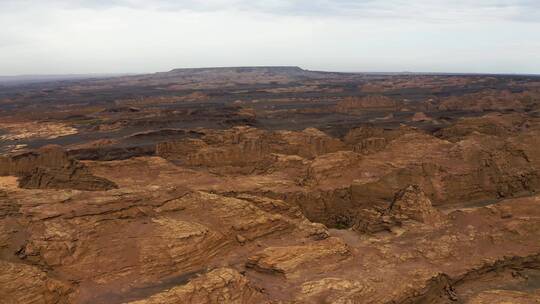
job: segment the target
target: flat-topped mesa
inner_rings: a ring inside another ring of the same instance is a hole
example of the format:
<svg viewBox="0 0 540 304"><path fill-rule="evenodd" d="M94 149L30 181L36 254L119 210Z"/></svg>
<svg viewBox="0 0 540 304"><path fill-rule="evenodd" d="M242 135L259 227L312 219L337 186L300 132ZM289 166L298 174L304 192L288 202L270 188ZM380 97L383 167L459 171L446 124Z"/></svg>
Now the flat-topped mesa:
<svg viewBox="0 0 540 304"><path fill-rule="evenodd" d="M155 83L173 84L172 88L178 89L183 88L192 88L194 83L198 83L197 89L206 88L215 88L240 84L255 84L260 83L276 85L311 79L327 79L339 77L343 73L313 71L305 70L295 66L263 66L259 67L221 67L199 68L174 69L170 71L157 73L150 75L143 75L127 77L125 79L131 81L151 81Z"/></svg>
<svg viewBox="0 0 540 304"><path fill-rule="evenodd" d="M37 150L11 156L6 156L0 157L0 176L6 176L10 175L19 177L19 187L31 189L72 189L92 191L99 190L108 190L117 188L116 184L104 178L94 176L87 167L75 160L69 157L66 151L59 146L52 145L41 148Z"/></svg>
<svg viewBox="0 0 540 304"><path fill-rule="evenodd" d="M302 74L308 72L309 72L297 66L255 66L251 67L247 66L248 67L219 67L197 68L180 68L174 69L166 73L184 74L203 73L264 73L274 73L294 75Z"/></svg>

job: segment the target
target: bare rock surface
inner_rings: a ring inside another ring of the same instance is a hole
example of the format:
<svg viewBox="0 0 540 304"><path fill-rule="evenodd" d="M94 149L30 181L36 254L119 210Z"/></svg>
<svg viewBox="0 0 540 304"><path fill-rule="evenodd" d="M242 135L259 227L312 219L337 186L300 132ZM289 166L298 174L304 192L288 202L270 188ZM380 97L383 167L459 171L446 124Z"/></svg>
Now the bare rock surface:
<svg viewBox="0 0 540 304"><path fill-rule="evenodd" d="M108 190L117 188L116 184L104 178L92 175L90 171L82 164L70 158L66 152L60 147L56 146L48 146L34 152L28 152L17 155L1 157L0 162L1 167L0 171L0 175L10 175L19 176L19 183L20 187L25 188L43 189L47 188L56 189L72 189L93 191L100 190Z"/></svg>
<svg viewBox="0 0 540 304"><path fill-rule="evenodd" d="M86 190L90 191L101 190L108 190L117 188L116 184L103 178L92 175L85 167L78 165L59 168L48 168L38 167L20 177L20 186L23 188L31 188L38 189L42 188L61 189L65 188L70 189Z"/></svg>
<svg viewBox="0 0 540 304"><path fill-rule="evenodd" d="M440 224L444 219L444 215L439 211L433 207L431 202L419 186L415 185L410 185L396 193L393 201L389 207L381 210L375 208L371 209L361 209L355 216L353 225L353 229L362 232L374 233L386 230L391 231L396 228L411 222L416 222L421 224L434 225Z"/></svg>
<svg viewBox="0 0 540 304"><path fill-rule="evenodd" d="M265 299L264 294L252 287L247 279L235 270L226 268L219 268L208 273L200 277L194 279L185 285L173 288L169 290L153 295L147 299L137 301L129 302L129 304L169 304L177 303L210 304L228 303L235 304L260 303L271 303Z"/></svg>
<svg viewBox="0 0 540 304"><path fill-rule="evenodd" d="M60 82L2 85L0 100L0 304L58 303L62 304L179 303L295 304L306 303L368 304L537 303L540 274L540 81L532 75L449 75L333 73L310 71L295 67L242 67L234 68L177 69L162 73Z"/></svg>
<svg viewBox="0 0 540 304"><path fill-rule="evenodd" d="M490 291L482 292L466 303L475 304L486 304L490 303L495 304L515 303L530 304L535 304L540 302L540 292L538 291L531 293L515 291L501 290L492 290Z"/></svg>
<svg viewBox="0 0 540 304"><path fill-rule="evenodd" d="M431 201L429 199L421 189L421 188L415 185L413 185L405 188L396 193L394 200L389 210L388 214L399 218L409 219L423 223L431 223L440 221L441 215L432 205Z"/></svg>

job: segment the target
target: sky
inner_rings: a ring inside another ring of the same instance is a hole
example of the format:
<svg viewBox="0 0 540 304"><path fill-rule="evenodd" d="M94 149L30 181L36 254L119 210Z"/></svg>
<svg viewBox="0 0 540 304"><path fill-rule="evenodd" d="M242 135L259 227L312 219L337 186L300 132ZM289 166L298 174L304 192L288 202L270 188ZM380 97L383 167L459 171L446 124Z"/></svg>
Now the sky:
<svg viewBox="0 0 540 304"><path fill-rule="evenodd" d="M0 75L44 74L117 73L145 73L192 67L292 65L314 70L368 72L460 72L483 73L521 73L540 74L540 0L276 0L0 0Z"/></svg>

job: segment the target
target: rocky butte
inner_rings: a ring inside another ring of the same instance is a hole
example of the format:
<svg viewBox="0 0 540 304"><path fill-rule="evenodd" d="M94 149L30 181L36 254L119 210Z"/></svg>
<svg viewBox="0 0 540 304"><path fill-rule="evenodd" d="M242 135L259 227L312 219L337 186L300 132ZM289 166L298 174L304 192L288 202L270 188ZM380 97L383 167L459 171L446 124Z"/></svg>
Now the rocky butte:
<svg viewBox="0 0 540 304"><path fill-rule="evenodd" d="M540 78L535 76L481 75L361 74L308 71L297 67L242 67L234 68L177 69L156 74L4 84L0 93L0 302L8 304L42 303L119 304L227 303L246 304L340 303L354 304L540 303Z"/></svg>

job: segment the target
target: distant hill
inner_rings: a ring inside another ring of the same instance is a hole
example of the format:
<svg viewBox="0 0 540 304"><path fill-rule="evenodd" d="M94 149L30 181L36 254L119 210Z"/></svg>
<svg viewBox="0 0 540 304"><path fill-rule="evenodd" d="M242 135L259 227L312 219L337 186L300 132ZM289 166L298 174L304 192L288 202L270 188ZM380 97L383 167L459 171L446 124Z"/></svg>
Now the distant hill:
<svg viewBox="0 0 540 304"><path fill-rule="evenodd" d="M302 74L307 71L297 66L255 66L253 67L218 67L196 68L182 68L174 69L166 73L188 74L199 73L247 73L254 72L263 73L296 74Z"/></svg>
<svg viewBox="0 0 540 304"><path fill-rule="evenodd" d="M173 69L172 71L138 75L123 77L119 77L112 80L116 85L139 85L143 83L147 85L174 85L174 89L181 89L185 86L193 87L194 84L200 84L199 89L209 89L217 86L221 87L223 86L277 83L288 83L308 79L323 79L341 77L349 73L322 72L305 70L299 67L293 66L263 66L259 67L226 67L204 68L191 68Z"/></svg>
<svg viewBox="0 0 540 304"><path fill-rule="evenodd" d="M0 85L20 85L64 81L89 80L94 86L105 83L119 85L140 85L144 83L148 85L168 85L172 84L187 85L198 83L203 84L201 88L209 88L213 85L236 84L246 84L283 83L309 79L320 79L341 78L348 75L385 76L416 75L465 76L523 76L540 77L540 75L496 74L439 73L403 72L337 72L315 71L303 69L297 66L249 66L245 67L217 67L195 68L179 68L164 72L144 74L77 74L55 75L32 75L0 76Z"/></svg>
<svg viewBox="0 0 540 304"><path fill-rule="evenodd" d="M206 74L219 75L226 75L230 76L236 74L271 75L280 75L292 77L311 77L332 74L337 74L333 73L305 70L296 66L259 66L257 67L221 67L199 68L184 68L174 69L168 72L158 73L156 74L181 75L202 75Z"/></svg>

